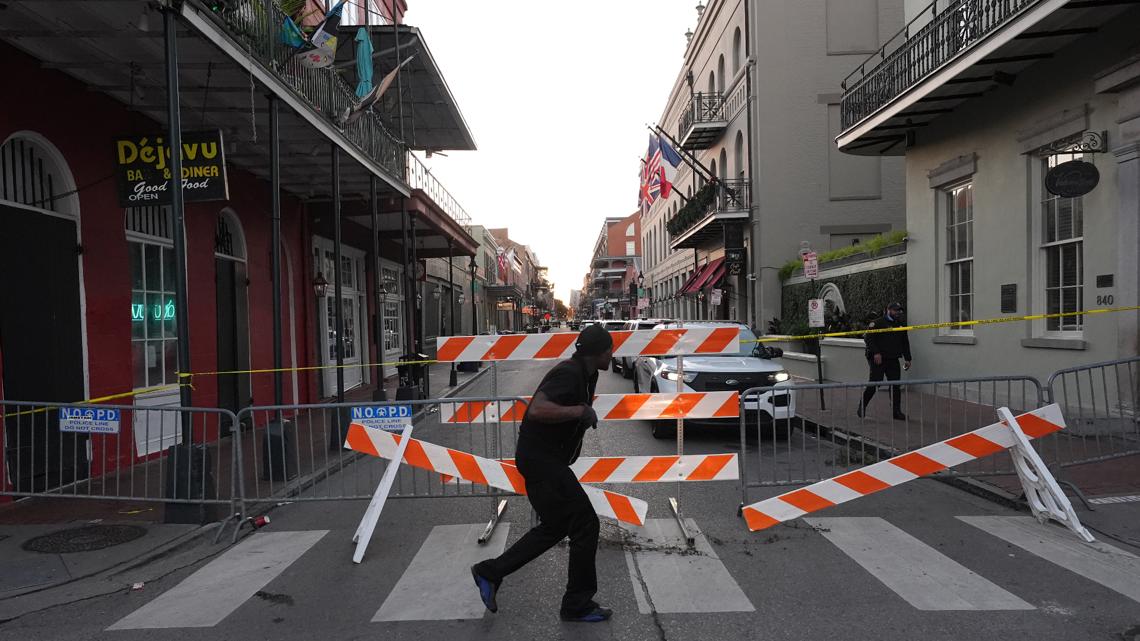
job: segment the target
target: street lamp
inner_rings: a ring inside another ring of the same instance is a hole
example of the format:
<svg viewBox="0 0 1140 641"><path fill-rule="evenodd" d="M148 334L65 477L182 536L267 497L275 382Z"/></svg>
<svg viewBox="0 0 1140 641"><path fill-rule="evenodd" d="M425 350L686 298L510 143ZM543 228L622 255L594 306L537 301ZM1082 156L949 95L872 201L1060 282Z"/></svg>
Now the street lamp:
<svg viewBox="0 0 1140 641"><path fill-rule="evenodd" d="M465 294L461 292L460 292L457 297L457 301L459 305L463 305L465 302Z"/></svg>
<svg viewBox="0 0 1140 641"><path fill-rule="evenodd" d="M312 283L315 295L318 298L324 297L327 293L329 283L321 272L318 272Z"/></svg>

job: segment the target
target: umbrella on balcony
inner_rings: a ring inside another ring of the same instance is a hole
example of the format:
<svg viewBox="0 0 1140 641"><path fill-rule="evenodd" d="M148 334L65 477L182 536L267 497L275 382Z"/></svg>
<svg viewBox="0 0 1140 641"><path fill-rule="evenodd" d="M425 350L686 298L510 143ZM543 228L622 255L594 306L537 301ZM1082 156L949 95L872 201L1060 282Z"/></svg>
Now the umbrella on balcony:
<svg viewBox="0 0 1140 641"><path fill-rule="evenodd" d="M363 98L372 90L373 64L372 58L373 54L373 48L370 35L364 27L359 27L355 37L356 45L356 70L358 81L355 92L357 98Z"/></svg>

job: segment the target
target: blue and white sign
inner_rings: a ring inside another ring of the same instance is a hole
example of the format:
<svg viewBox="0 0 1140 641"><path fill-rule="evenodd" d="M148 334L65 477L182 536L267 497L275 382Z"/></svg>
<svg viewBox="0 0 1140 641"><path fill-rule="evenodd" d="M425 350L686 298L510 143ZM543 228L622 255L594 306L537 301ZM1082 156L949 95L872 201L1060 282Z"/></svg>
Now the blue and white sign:
<svg viewBox="0 0 1140 641"><path fill-rule="evenodd" d="M59 423L61 432L108 434L118 434L120 430L121 411L117 409L99 408L59 408Z"/></svg>
<svg viewBox="0 0 1140 641"><path fill-rule="evenodd" d="M352 422L360 424L368 428L385 430L391 432L402 432L405 426L411 424L414 412L411 405L385 405L381 406L367 406L353 407L351 413Z"/></svg>

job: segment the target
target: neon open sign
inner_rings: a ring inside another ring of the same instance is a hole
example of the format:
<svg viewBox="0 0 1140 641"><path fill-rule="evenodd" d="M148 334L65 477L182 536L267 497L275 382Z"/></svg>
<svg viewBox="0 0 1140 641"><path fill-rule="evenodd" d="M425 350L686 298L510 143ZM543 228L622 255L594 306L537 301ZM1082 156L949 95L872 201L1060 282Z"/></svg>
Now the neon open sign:
<svg viewBox="0 0 1140 641"><path fill-rule="evenodd" d="M168 300L165 305L159 304L151 305L150 315L153 320L158 321L175 319L175 305L173 300ZM147 306L143 304L137 304L131 303L131 316L133 322L143 322L147 317Z"/></svg>

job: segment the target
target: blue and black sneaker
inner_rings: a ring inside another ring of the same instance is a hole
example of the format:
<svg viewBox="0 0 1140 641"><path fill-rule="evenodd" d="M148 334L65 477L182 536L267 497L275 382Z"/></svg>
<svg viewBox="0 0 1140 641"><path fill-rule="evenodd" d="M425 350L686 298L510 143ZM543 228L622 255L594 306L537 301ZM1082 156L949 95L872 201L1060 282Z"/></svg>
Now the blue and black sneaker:
<svg viewBox="0 0 1140 641"><path fill-rule="evenodd" d="M562 620L568 622L603 622L609 620L614 612L610 609L595 605L593 608L582 613L574 615L570 615L563 613L560 615Z"/></svg>
<svg viewBox="0 0 1140 641"><path fill-rule="evenodd" d="M490 612L495 613L497 612L496 594L500 583L490 581L479 574L475 566L471 566L471 571L474 581L478 589L482 601Z"/></svg>

